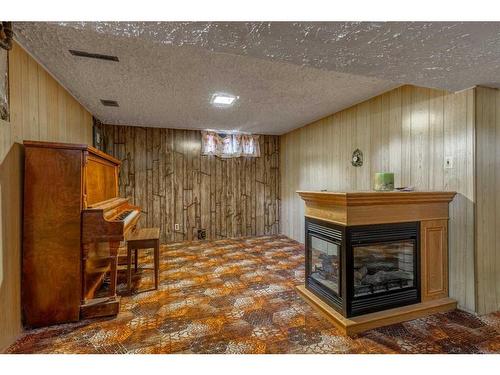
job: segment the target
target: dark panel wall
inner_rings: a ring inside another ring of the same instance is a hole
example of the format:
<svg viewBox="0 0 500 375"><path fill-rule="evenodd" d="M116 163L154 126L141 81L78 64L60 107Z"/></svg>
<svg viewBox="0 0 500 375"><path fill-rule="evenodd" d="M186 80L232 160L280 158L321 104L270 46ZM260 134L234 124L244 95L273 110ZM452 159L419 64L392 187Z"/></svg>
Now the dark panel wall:
<svg viewBox="0 0 500 375"><path fill-rule="evenodd" d="M102 125L97 120L95 126L101 127L104 140L103 151L116 157L122 161L120 177L120 194L143 208L142 226L160 226L162 242L166 242L196 239L199 227L206 229L207 239L272 234L279 234L280 199L279 144L279 136L260 136L261 158L243 158L221 159L216 156L201 156L201 135L199 131L107 125ZM180 227L179 231L174 230L176 222Z"/></svg>

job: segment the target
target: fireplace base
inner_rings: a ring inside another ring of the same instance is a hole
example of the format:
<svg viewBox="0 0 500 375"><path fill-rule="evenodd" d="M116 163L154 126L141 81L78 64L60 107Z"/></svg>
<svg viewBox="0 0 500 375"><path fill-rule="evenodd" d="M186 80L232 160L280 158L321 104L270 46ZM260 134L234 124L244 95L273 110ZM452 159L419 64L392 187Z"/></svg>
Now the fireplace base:
<svg viewBox="0 0 500 375"><path fill-rule="evenodd" d="M456 309L457 305L457 301L450 298L442 298L391 309L348 318L345 317L330 306L310 291L303 285L296 286L296 287L301 296L314 308L325 315L340 331L344 335L352 336L368 330L393 324L424 317L435 313L451 311Z"/></svg>

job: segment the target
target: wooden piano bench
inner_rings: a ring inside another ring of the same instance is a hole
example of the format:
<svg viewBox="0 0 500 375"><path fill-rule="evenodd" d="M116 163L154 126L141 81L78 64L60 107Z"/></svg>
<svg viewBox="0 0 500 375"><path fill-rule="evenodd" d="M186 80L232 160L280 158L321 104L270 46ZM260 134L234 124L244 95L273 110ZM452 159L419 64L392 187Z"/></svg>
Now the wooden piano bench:
<svg viewBox="0 0 500 375"><path fill-rule="evenodd" d="M155 289L158 289L159 279L159 265L160 261L159 256L159 240L160 232L159 228L143 228L133 231L127 238L127 286L129 293L131 290L131 259L132 251L135 250L135 272L137 272L138 266L138 249L154 249L154 271Z"/></svg>

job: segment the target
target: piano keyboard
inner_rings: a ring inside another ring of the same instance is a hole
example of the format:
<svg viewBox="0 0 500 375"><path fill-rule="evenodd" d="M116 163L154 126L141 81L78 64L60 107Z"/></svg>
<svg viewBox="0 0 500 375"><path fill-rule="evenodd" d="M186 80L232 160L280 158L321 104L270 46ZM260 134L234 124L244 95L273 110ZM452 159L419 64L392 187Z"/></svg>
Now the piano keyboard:
<svg viewBox="0 0 500 375"><path fill-rule="evenodd" d="M127 216L131 214L134 210L126 210L121 213L114 218L114 221L124 221Z"/></svg>
<svg viewBox="0 0 500 375"><path fill-rule="evenodd" d="M139 213L139 210L125 210L118 215L112 220L115 221L123 221L124 223L124 227L127 228L128 226Z"/></svg>

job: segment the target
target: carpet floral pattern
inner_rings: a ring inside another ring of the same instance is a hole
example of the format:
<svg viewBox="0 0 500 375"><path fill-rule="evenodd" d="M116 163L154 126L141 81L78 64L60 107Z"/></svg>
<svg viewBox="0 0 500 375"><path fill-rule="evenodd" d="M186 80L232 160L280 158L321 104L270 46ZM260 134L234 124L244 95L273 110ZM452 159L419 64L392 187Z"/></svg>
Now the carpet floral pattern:
<svg viewBox="0 0 500 375"><path fill-rule="evenodd" d="M176 243L162 246L160 269L161 274L159 290L152 290L153 274L150 269L141 269L133 277L133 294L127 295L125 285L125 271L120 272L121 311L117 317L84 321L28 331L8 349L9 353L263 353L500 353L500 313L478 317L459 311L433 315L429 317L370 331L354 338L342 336L331 323L301 299L293 287L304 280L304 250L302 245L284 236L267 236L238 239ZM152 268L152 258L149 252L143 251L139 265Z"/></svg>

